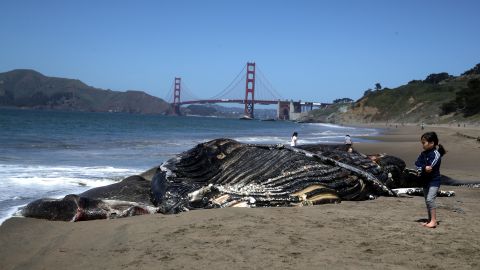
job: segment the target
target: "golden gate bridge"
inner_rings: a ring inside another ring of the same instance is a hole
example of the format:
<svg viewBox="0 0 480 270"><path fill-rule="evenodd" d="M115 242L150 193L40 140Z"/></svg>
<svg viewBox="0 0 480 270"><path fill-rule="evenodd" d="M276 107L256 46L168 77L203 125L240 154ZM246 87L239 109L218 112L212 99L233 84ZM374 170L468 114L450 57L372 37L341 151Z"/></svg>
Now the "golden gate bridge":
<svg viewBox="0 0 480 270"><path fill-rule="evenodd" d="M228 86L215 96L207 99L201 99L192 94L192 93L180 77L176 77L172 87L169 92L167 99L171 106L171 114L176 115L180 115L180 106L184 105L197 104L229 103L244 104L244 119L254 119L254 104L267 105L277 104L277 119L286 120L297 120L301 113L317 108L328 106L328 103L284 100L254 62L248 62ZM246 94L240 98L238 93Z"/></svg>

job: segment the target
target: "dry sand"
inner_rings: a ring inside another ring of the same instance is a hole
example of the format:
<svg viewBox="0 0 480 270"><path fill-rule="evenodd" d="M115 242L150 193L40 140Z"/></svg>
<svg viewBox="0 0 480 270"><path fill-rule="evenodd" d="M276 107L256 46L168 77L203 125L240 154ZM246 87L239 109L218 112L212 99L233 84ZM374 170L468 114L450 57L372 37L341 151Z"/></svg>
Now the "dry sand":
<svg viewBox="0 0 480 270"><path fill-rule="evenodd" d="M442 158L441 173L449 177L464 183L475 182L480 182L480 142L473 138L480 138L480 127L474 127L467 128L459 127L437 126L426 126L425 130L421 130L419 126L411 125L407 125L403 126L398 124L396 129L394 125L384 130L385 134L377 137L368 137L377 143L358 143L354 145L355 149L363 153L369 154L374 153L385 153L397 156L403 159L406 163L408 167L413 167L415 161L422 149L420 143L420 138L423 133L429 131L434 131L438 134L440 143L446 148L447 154ZM371 127L384 128L386 125L371 125Z"/></svg>
<svg viewBox="0 0 480 270"><path fill-rule="evenodd" d="M10 218L0 228L0 269L211 269L480 269L480 189L462 187L442 186L446 190L454 190L457 196L437 198L439 225L436 229L426 229L417 222L426 216L425 206L422 197L382 197L375 200L294 208L222 209L192 211L175 215L153 215L111 220L102 220L73 223L21 218ZM436 130L448 151L443 161L442 173L453 178L471 182L480 182L480 170L477 166L480 155L480 143L462 136L457 136L455 128L427 126L426 130ZM374 139L383 141L375 143L355 143L354 148L368 154L383 152L401 157L410 165L422 149L418 141L421 131L417 126L388 129L386 135ZM461 129L462 134L476 137L480 135L477 129Z"/></svg>

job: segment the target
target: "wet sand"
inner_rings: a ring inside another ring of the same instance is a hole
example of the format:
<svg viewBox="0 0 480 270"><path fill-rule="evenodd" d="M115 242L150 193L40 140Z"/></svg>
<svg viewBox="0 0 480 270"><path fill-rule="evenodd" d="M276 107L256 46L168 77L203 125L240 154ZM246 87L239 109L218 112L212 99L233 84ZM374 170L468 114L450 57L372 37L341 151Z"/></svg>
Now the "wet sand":
<svg viewBox="0 0 480 270"><path fill-rule="evenodd" d="M375 200L292 208L268 208L246 209L235 208L193 211L174 215L152 215L110 220L102 220L74 223L49 221L25 218L12 218L3 223L0 229L0 269L231 269L480 269L480 189L474 188L443 186L443 190L454 190L457 196L437 198L439 226L435 229L428 229L421 226L418 221L427 217L423 197L381 197ZM452 178L471 183L480 182L480 171L476 166L480 157L480 143L462 136L455 135L457 130L446 127L432 128L424 129L438 131L441 141L449 151L443 160L442 173ZM387 130L386 134L372 139L380 141L373 143L354 143L355 149L367 154L386 153L402 157L410 167L421 150L419 137L422 132L418 127L411 126ZM463 134L480 135L477 129L463 130Z"/></svg>

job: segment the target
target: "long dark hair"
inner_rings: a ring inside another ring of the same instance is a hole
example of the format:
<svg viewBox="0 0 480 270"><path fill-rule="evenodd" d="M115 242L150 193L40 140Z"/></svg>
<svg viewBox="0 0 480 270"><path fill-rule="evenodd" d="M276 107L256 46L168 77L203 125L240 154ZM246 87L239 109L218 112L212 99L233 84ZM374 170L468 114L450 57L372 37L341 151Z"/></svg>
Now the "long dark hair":
<svg viewBox="0 0 480 270"><path fill-rule="evenodd" d="M298 133L297 132L293 132L292 137L295 136L297 136L298 138Z"/></svg>
<svg viewBox="0 0 480 270"><path fill-rule="evenodd" d="M434 132L426 132L421 136L421 140L424 139L428 142L433 142L435 147L437 147L438 151L440 154L442 156L446 154L446 151L443 145L439 144L439 140L437 134Z"/></svg>

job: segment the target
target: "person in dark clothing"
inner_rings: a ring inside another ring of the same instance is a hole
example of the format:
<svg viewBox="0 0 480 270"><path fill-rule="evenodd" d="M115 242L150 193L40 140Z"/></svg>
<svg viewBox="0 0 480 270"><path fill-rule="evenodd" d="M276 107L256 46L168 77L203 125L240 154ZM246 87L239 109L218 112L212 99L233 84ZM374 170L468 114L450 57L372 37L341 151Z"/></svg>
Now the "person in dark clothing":
<svg viewBox="0 0 480 270"><path fill-rule="evenodd" d="M439 142L437 134L434 132L426 132L421 137L421 142L423 150L420 154L415 163L418 173L423 184L424 195L428 214L428 221L422 224L426 227L430 228L434 228L437 226L436 211L436 205L435 200L440 186L441 178L440 172L441 158L446 152L443 146Z"/></svg>

